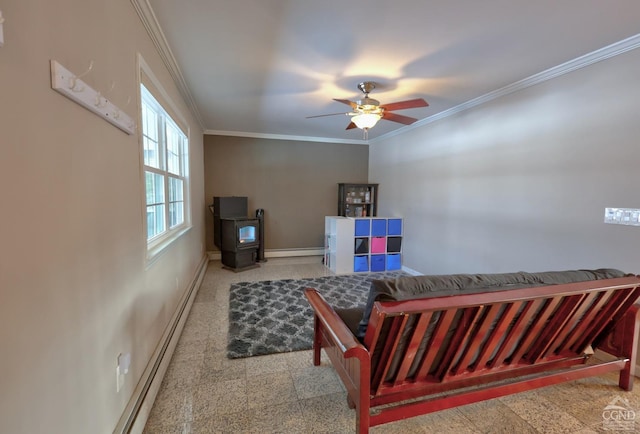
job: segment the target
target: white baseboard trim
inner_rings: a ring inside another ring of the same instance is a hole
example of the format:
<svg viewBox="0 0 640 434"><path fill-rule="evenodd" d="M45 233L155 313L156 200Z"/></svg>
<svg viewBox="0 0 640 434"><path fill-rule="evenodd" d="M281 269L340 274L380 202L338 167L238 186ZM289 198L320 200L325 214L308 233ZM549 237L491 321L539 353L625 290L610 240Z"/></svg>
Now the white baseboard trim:
<svg viewBox="0 0 640 434"><path fill-rule="evenodd" d="M298 249L277 249L265 250L265 258L290 257L316 256L320 256L324 255L324 248L300 248ZM209 251L207 253L209 260L221 260L221 251Z"/></svg>
<svg viewBox="0 0 640 434"><path fill-rule="evenodd" d="M413 276L416 276L423 275L423 273L421 273L408 267L404 266L402 266L402 271L403 271Z"/></svg>
<svg viewBox="0 0 640 434"><path fill-rule="evenodd" d="M316 256L320 256L324 255L324 248L301 248L297 249L279 249L265 250L265 258L288 257L293 257Z"/></svg>
<svg viewBox="0 0 640 434"><path fill-rule="evenodd" d="M196 295L207 270L208 256L204 255L188 288L185 292L165 331L138 384L113 433L130 434L141 434L147 421L156 397L189 313Z"/></svg>

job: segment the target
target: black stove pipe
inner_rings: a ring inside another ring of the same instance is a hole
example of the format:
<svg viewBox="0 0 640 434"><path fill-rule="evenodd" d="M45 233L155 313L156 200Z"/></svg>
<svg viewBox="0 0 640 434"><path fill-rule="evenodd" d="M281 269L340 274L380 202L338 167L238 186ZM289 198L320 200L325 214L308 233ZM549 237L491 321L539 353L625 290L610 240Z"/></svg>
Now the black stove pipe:
<svg viewBox="0 0 640 434"><path fill-rule="evenodd" d="M256 209L256 217L259 221L259 246L257 252L257 262L265 262L267 261L265 257L264 250L264 209Z"/></svg>

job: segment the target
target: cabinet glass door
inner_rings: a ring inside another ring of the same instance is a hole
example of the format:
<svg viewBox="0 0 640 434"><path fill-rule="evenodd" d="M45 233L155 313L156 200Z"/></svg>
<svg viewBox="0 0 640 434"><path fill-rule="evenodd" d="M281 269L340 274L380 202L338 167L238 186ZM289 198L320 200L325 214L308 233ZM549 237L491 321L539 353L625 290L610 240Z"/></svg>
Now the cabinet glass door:
<svg viewBox="0 0 640 434"><path fill-rule="evenodd" d="M339 184L339 193L338 214L347 217L366 217L375 216L376 214L377 184Z"/></svg>

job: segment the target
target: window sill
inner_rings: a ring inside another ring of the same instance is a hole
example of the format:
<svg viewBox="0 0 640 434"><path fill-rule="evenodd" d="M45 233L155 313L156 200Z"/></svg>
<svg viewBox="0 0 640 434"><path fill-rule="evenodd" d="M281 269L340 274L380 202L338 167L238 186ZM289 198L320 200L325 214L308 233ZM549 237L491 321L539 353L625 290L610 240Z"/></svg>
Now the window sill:
<svg viewBox="0 0 640 434"><path fill-rule="evenodd" d="M150 246L147 246L146 264L146 269L153 265L164 252L166 252L168 247L174 242L180 238L185 234L191 230L192 226L188 226L181 229L162 239L155 242Z"/></svg>

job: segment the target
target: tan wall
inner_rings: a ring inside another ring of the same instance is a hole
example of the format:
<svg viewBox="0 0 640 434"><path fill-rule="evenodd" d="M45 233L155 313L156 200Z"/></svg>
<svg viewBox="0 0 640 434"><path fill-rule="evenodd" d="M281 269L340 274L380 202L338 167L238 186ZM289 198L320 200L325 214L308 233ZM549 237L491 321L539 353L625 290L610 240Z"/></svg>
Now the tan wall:
<svg viewBox="0 0 640 434"><path fill-rule="evenodd" d="M637 247L640 243L640 227L607 225L603 223L605 206L640 208L640 199L636 182L640 152L638 141L640 135L638 78L640 74L640 50L636 49L564 75L447 118L371 145L369 180L385 186L380 191L380 212L405 216L404 264L418 271L431 274L555 270L559 269L613 267L638 274Z"/></svg>
<svg viewBox="0 0 640 434"><path fill-rule="evenodd" d="M342 182L367 182L368 158L368 146L362 145L296 141L205 135L204 142L205 188L205 199L208 205L212 203L214 196L247 196L250 215L254 215L257 208L265 209L265 249L321 248L323 244L324 228L324 215L337 215L337 183ZM217 250L213 243L213 216L208 212L207 221L207 250Z"/></svg>
<svg viewBox="0 0 640 434"><path fill-rule="evenodd" d="M112 433L180 299L204 255L204 221L202 147L202 132L186 108L129 1L26 0L2 2L5 44L0 50L0 184L3 190L0 225L0 433ZM50 58L79 74L94 60L94 68L84 79L89 85L104 92L115 82L109 98L137 119L136 53L140 51L186 117L191 129L193 229L167 249L155 263L147 267L145 257L144 213L138 135L129 136L50 88ZM115 370L118 353L132 354L132 363L122 391L117 394Z"/></svg>

